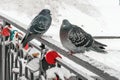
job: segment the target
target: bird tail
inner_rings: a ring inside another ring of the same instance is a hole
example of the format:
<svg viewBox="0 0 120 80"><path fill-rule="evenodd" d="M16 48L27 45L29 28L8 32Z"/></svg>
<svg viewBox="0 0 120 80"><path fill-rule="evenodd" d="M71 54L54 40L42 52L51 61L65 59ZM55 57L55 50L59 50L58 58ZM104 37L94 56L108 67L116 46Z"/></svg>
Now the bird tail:
<svg viewBox="0 0 120 80"><path fill-rule="evenodd" d="M22 46L23 47L27 46L26 45L31 39L30 40L31 36L30 38L31 34L29 32L28 35L27 33L21 42Z"/></svg>
<svg viewBox="0 0 120 80"><path fill-rule="evenodd" d="M97 41L93 41L95 42L92 44L92 50L93 50L97 52L104 53L108 53L104 50L106 49L104 48L108 46Z"/></svg>

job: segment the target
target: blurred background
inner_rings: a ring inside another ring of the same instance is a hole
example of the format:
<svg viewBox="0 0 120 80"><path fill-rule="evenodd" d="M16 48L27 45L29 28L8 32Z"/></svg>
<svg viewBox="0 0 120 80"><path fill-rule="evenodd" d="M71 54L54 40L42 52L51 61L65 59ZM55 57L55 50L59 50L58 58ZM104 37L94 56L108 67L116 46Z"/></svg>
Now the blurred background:
<svg viewBox="0 0 120 80"><path fill-rule="evenodd" d="M119 22L120 20L120 9L119 0L73 0L75 1L71 0L0 0L0 12L1 12L8 15L13 18L25 24L29 25L29 24L31 21L42 9L47 8L51 10L53 20L52 22L52 26L46 34L52 35L55 40L59 41L59 30L61 23L63 19L68 19L70 22L79 26L86 30L87 32L93 35L113 35L115 36L120 34L119 28L120 24ZM26 26L25 28L27 28Z"/></svg>

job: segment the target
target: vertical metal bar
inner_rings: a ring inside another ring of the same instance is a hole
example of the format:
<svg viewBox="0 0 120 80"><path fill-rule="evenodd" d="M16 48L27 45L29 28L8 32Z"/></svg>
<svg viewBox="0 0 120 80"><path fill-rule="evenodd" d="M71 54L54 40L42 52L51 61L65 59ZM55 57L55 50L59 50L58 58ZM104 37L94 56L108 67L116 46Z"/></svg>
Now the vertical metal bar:
<svg viewBox="0 0 120 80"><path fill-rule="evenodd" d="M3 75L4 77L2 70L3 72L3 61L2 54L3 56L2 51L2 38L3 38L1 34L0 35L0 39L1 37L0 42L0 66L1 64L0 69L0 80L3 80ZM1 25L0 31L2 31L2 29L3 25ZM0 19L1 21L3 20L1 19Z"/></svg>
<svg viewBox="0 0 120 80"><path fill-rule="evenodd" d="M18 68L18 64L17 66L18 62L18 52L15 58L15 68ZM14 79L17 80L18 75L19 74L15 73Z"/></svg>
<svg viewBox="0 0 120 80"><path fill-rule="evenodd" d="M3 71L2 73L3 69L3 65L2 52L2 44L0 44L0 66L1 64L0 69L0 80L3 80Z"/></svg>
<svg viewBox="0 0 120 80"><path fill-rule="evenodd" d="M39 68L39 79L37 80L41 80L41 75L43 74L42 71L42 59L40 59L39 62L40 67Z"/></svg>
<svg viewBox="0 0 120 80"><path fill-rule="evenodd" d="M28 80L28 69L29 68L25 67L25 76Z"/></svg>
<svg viewBox="0 0 120 80"><path fill-rule="evenodd" d="M23 58L23 51L22 50L18 50L18 53L17 53L20 58Z"/></svg>
<svg viewBox="0 0 120 80"><path fill-rule="evenodd" d="M29 68L25 67L25 76L28 80L29 77L28 76L28 69ZM27 58L27 64L30 60L27 52L26 60ZM29 52L29 51L28 50L28 52Z"/></svg>
<svg viewBox="0 0 120 80"><path fill-rule="evenodd" d="M0 37L2 38L1 47L1 55L0 58L1 56L0 60L1 59L0 63L1 61L0 72L0 80L5 80L5 37L4 36ZM3 22L3 27L4 25L4 20Z"/></svg>
<svg viewBox="0 0 120 80"><path fill-rule="evenodd" d="M14 55L15 54L11 53L11 80L13 80L13 72L12 72L14 60Z"/></svg>
<svg viewBox="0 0 120 80"><path fill-rule="evenodd" d="M34 75L30 70L30 80L34 80Z"/></svg>
<svg viewBox="0 0 120 80"><path fill-rule="evenodd" d="M6 70L5 75L5 80L9 80L10 79L9 76L10 78L9 73L9 64L8 66L9 62L9 57L8 59L9 55L9 46L5 45L5 72Z"/></svg>
<svg viewBox="0 0 120 80"><path fill-rule="evenodd" d="M41 48L40 52L41 50L41 57L39 61L40 68L39 69L39 80L43 79L41 77L42 74L46 79L46 73L43 69L42 62L43 64L42 60L44 57L47 50L45 47L45 46L42 42L40 48Z"/></svg>
<svg viewBox="0 0 120 80"><path fill-rule="evenodd" d="M9 48L8 59L8 77L10 80L11 73L11 69L10 71L11 67L10 64L11 66L10 55L11 57L10 52L10 46L9 44Z"/></svg>
<svg viewBox="0 0 120 80"><path fill-rule="evenodd" d="M5 80L5 37L3 37L2 48L2 70L1 75L2 73L2 79L0 80Z"/></svg>
<svg viewBox="0 0 120 80"><path fill-rule="evenodd" d="M17 48L15 46L14 51L17 52Z"/></svg>
<svg viewBox="0 0 120 80"><path fill-rule="evenodd" d="M19 50L20 52L20 57L23 58L24 57L23 53L23 50Z"/></svg>
<svg viewBox="0 0 120 80"><path fill-rule="evenodd" d="M22 75L22 63L23 62L19 61L19 77L23 76Z"/></svg>
<svg viewBox="0 0 120 80"><path fill-rule="evenodd" d="M14 50L14 45L11 41L10 45L10 49Z"/></svg>
<svg viewBox="0 0 120 80"><path fill-rule="evenodd" d="M41 51L40 49L41 53L41 56L39 60L39 66L40 64L39 71L39 80L41 80L41 75L43 75L43 71L42 64L42 60L44 55L43 54L43 48L45 48L45 45L41 43L41 47L40 45Z"/></svg>
<svg viewBox="0 0 120 80"><path fill-rule="evenodd" d="M6 67L6 80L10 80L10 77L11 73L10 69L11 65L10 67L11 63L10 58L10 43L9 45L5 45L5 53L6 57L5 55L6 59L5 57L6 61L5 59L6 63L5 61L6 65L5 64Z"/></svg>
<svg viewBox="0 0 120 80"><path fill-rule="evenodd" d="M18 76L18 73L15 73L14 76L14 80L17 80Z"/></svg>

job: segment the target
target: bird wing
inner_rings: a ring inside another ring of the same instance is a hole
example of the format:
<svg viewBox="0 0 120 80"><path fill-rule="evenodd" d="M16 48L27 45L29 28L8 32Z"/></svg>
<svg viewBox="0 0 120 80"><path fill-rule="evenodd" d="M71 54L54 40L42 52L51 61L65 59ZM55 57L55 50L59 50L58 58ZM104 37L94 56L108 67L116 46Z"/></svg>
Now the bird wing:
<svg viewBox="0 0 120 80"><path fill-rule="evenodd" d="M45 32L49 27L51 23L51 21L47 16L39 15L36 17L35 17L31 23L31 25L29 31L33 33L40 33L41 34Z"/></svg>
<svg viewBox="0 0 120 80"><path fill-rule="evenodd" d="M77 47L84 47L82 46L87 47L91 46L92 42L93 44L93 39L91 35L87 33L79 27L75 26L76 27L71 27L73 28L69 31L68 36L68 38L72 43L73 44Z"/></svg>

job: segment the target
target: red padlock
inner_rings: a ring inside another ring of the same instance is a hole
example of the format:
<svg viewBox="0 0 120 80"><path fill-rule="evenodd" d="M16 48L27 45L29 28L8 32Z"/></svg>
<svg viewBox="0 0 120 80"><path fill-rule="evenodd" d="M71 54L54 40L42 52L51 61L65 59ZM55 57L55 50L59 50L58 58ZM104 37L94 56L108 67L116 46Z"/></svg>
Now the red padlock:
<svg viewBox="0 0 120 80"><path fill-rule="evenodd" d="M62 58L56 51L52 50L53 51L48 51L46 54L45 58L48 64L55 64L56 62L56 58L58 57Z"/></svg>

